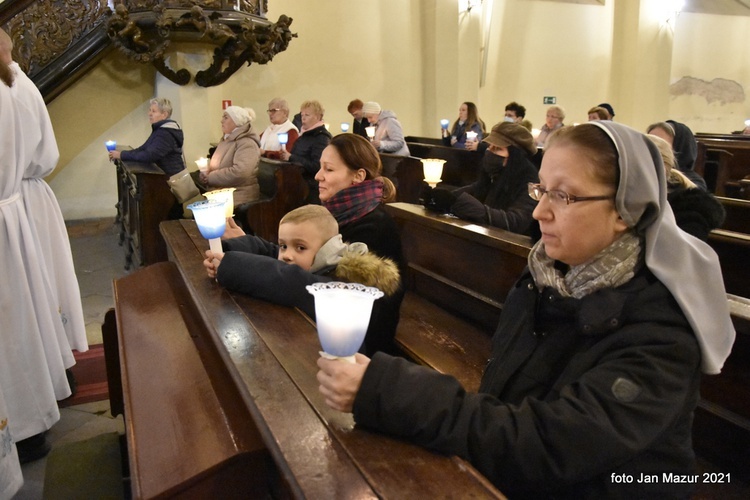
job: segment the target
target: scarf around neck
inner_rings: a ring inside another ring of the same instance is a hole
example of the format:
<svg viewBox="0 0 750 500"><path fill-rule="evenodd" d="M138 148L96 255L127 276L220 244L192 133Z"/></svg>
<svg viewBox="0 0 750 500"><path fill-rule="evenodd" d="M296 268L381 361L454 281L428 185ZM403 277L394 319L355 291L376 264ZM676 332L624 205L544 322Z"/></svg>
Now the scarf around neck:
<svg viewBox="0 0 750 500"><path fill-rule="evenodd" d="M350 223L359 219L373 211L382 202L383 194L383 181L375 179L364 181L341 190L334 195L327 201L321 204L328 209L337 221L340 227Z"/></svg>
<svg viewBox="0 0 750 500"><path fill-rule="evenodd" d="M563 297L572 297L578 299L604 288L616 288L630 281L641 264L641 239L632 231L627 231L609 246L601 251L589 261L583 264L571 267L565 274L555 267L555 261L547 255L542 240L536 243L529 254L528 263L531 274L538 288L551 287L558 291Z"/></svg>
<svg viewBox="0 0 750 500"><path fill-rule="evenodd" d="M279 151L281 148L278 138L278 133L288 132L290 129L298 130L288 119L286 121L280 124L272 124L268 126L262 135L260 145L261 149L269 151Z"/></svg>
<svg viewBox="0 0 750 500"><path fill-rule="evenodd" d="M300 135L315 129L321 126L323 126L326 124L321 120L316 123L311 126L312 127L307 128L303 126L300 130Z"/></svg>

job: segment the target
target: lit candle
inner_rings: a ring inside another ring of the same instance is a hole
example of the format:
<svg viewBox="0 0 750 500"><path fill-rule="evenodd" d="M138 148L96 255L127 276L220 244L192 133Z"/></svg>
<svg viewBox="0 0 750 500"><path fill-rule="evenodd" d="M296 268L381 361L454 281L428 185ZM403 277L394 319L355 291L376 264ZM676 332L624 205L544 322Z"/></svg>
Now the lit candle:
<svg viewBox="0 0 750 500"><path fill-rule="evenodd" d="M208 166L208 159L204 157L202 157L195 161L195 162L201 172L205 172L207 170Z"/></svg>
<svg viewBox="0 0 750 500"><path fill-rule="evenodd" d="M473 131L467 131L466 134L466 141L469 142L473 142L477 140L477 133Z"/></svg>
<svg viewBox="0 0 750 500"><path fill-rule="evenodd" d="M345 122L342 122L340 126L341 127L341 131L345 133L349 131L350 126L349 123Z"/></svg>
<svg viewBox="0 0 750 500"><path fill-rule="evenodd" d="M448 119L441 119L440 122L441 128L445 130L447 130L450 122L449 121Z"/></svg>
<svg viewBox="0 0 750 500"><path fill-rule="evenodd" d="M288 142L288 133L284 132L277 134L279 143L280 143L282 150L286 150L286 145Z"/></svg>
<svg viewBox="0 0 750 500"><path fill-rule="evenodd" d="M421 161L423 165L424 179L433 189L441 180L443 165L446 161L442 159L422 159Z"/></svg>
<svg viewBox="0 0 750 500"><path fill-rule="evenodd" d="M371 141L374 138L375 134L376 127L372 126L370 126L365 128L368 137Z"/></svg>
<svg viewBox="0 0 750 500"><path fill-rule="evenodd" d="M107 150L108 151L112 151L116 149L116 141L112 140L109 140L105 142L105 146Z"/></svg>
<svg viewBox="0 0 750 500"><path fill-rule="evenodd" d="M233 197L233 192L237 189L233 187L210 191L203 194L209 200L216 200L224 203L225 209L225 217L229 218L233 216L233 210L234 206Z"/></svg>

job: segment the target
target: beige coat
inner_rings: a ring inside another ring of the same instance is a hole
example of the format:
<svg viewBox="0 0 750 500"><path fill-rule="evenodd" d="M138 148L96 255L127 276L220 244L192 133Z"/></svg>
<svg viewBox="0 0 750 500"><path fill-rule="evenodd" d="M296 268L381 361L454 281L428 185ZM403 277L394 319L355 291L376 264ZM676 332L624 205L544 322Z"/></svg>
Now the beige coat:
<svg viewBox="0 0 750 500"><path fill-rule="evenodd" d="M246 202L258 200L260 196L260 190L257 177L260 156L259 139L249 123L236 129L219 143L209 163L208 182L209 189L231 187L235 186L236 190L233 194L235 206Z"/></svg>

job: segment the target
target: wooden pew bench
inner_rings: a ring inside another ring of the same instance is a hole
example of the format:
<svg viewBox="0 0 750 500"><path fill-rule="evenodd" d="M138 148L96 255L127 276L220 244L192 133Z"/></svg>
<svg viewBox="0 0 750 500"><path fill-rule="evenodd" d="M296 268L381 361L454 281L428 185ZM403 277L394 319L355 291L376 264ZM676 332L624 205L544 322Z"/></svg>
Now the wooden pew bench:
<svg viewBox="0 0 750 500"><path fill-rule="evenodd" d="M432 213L420 206L398 203L385 206L399 227L408 270L405 282L407 290L396 335L396 343L405 355L417 362L441 372L455 375L467 390L477 391L490 351L491 337L496 327L505 297L525 266L531 243L529 238L499 229L479 226L461 220Z"/></svg>
<svg viewBox="0 0 750 500"><path fill-rule="evenodd" d="M149 267L116 283L117 325L107 329L119 339L123 394L131 471L136 498L179 496L190 498L379 498L455 497L504 498L501 494L464 460L436 454L412 444L356 428L351 415L332 410L325 404L315 376L320 347L313 323L300 311L228 292L206 276L201 260L207 245L192 220L168 221L160 225L172 262ZM191 440L200 438L224 442L227 433L237 442L224 453L236 457L208 465ZM159 454L167 457L160 469L145 469L144 457ZM161 490L142 490L158 472ZM173 463L177 455L188 464ZM222 473L234 466L228 479ZM159 414L147 422L144 415ZM199 490L194 484L211 484ZM248 491L253 484L260 483L255 491Z"/></svg>
<svg viewBox="0 0 750 500"><path fill-rule="evenodd" d="M251 231L258 236L273 242L278 241L278 224L282 217L288 212L305 204L309 189L308 185L302 175L302 170L300 166L285 162L264 158L260 159L258 177L262 197L258 200L240 205L235 208L235 218L240 226L247 232Z"/></svg>
<svg viewBox="0 0 750 500"><path fill-rule="evenodd" d="M709 185L715 186L714 193L720 196L738 197L740 190L740 180L750 175L750 139L746 136L731 134L710 134L698 133L695 138L699 143L703 143L706 149L705 156L704 172L700 172L704 177ZM700 170L700 165L696 165L696 169Z"/></svg>
<svg viewBox="0 0 750 500"><path fill-rule="evenodd" d="M393 181L397 189L397 201L409 203L418 203L423 183L424 176L422 164L420 159L413 156L403 156L384 153L379 153L383 167L383 175Z"/></svg>
<svg viewBox="0 0 750 500"><path fill-rule="evenodd" d="M270 458L255 428L247 423L253 420L226 376L216 355L201 340L206 334L174 263L162 262L115 281L116 313L109 311L103 329L108 362L112 415L124 413L132 494L136 498L183 496L187 498L207 498L213 496L240 498L268 494L267 467Z"/></svg>
<svg viewBox="0 0 750 500"><path fill-rule="evenodd" d="M708 243L718 256L722 271L726 292L737 296L750 298L750 281L748 273L748 263L750 263L750 234L741 233L722 229L716 229L709 234Z"/></svg>
<svg viewBox="0 0 750 500"><path fill-rule="evenodd" d="M420 158L433 158L446 160L443 169L442 180L442 184L452 187L459 187L469 185L476 181L481 167L482 154L478 152L454 148L433 144L413 143L407 142L411 155Z"/></svg>
<svg viewBox="0 0 750 500"><path fill-rule="evenodd" d="M717 197L726 212L726 218L724 223L721 227L721 229L747 234L750 234L750 200L739 199L735 198Z"/></svg>

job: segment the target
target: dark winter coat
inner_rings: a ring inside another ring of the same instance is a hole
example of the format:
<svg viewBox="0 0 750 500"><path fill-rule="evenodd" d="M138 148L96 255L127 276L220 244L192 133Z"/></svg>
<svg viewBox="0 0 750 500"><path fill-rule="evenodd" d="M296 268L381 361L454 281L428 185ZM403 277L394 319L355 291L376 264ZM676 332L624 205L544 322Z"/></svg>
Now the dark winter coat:
<svg viewBox="0 0 750 500"><path fill-rule="evenodd" d="M152 123L152 132L144 144L134 150L125 150L121 152L121 160L147 163L154 163L158 166L169 176L173 175L185 169L182 148L184 140L183 132L174 120L168 119Z"/></svg>
<svg viewBox="0 0 750 500"><path fill-rule="evenodd" d="M489 162L500 162L504 159L487 150L478 179L474 184L454 191L457 197L449 210L459 218L504 229L521 234L530 235L534 222L532 214L537 202L530 198L528 191L528 183L539 183L538 170L528 159L524 152L510 145L508 163L505 167L488 167Z"/></svg>
<svg viewBox="0 0 750 500"><path fill-rule="evenodd" d="M355 119L353 121L353 127L352 129L353 133L357 134L369 140L366 132L366 128L370 125L369 121L364 117L359 121Z"/></svg>
<svg viewBox="0 0 750 500"><path fill-rule="evenodd" d="M327 147L331 140L332 136L325 127L322 125L299 135L290 152L290 157L288 161L303 166L303 176L307 181L310 191L308 202L319 203L317 182L314 178L320 167L320 160L323 150Z"/></svg>
<svg viewBox="0 0 750 500"><path fill-rule="evenodd" d="M455 454L468 460L510 498L663 498L688 497L693 485L666 482L662 474L695 474L695 465L691 442L692 413L697 403L700 377L700 349L690 327L669 291L645 267L629 282L619 288L600 290L581 299L563 298L551 289L538 290L528 272L518 281L506 300L498 328L493 338L493 350L478 394L467 394L455 379L397 358L376 354L367 368L353 407L355 421L360 425L398 436L445 454ZM632 485L613 482L613 475L633 475ZM657 483L636 483L642 473L657 475Z"/></svg>
<svg viewBox="0 0 750 500"><path fill-rule="evenodd" d="M677 225L680 229L702 240L706 241L711 230L718 228L723 224L726 214L722 205L713 195L701 189L695 188L688 189L683 188L668 192L668 200L674 213Z"/></svg>

